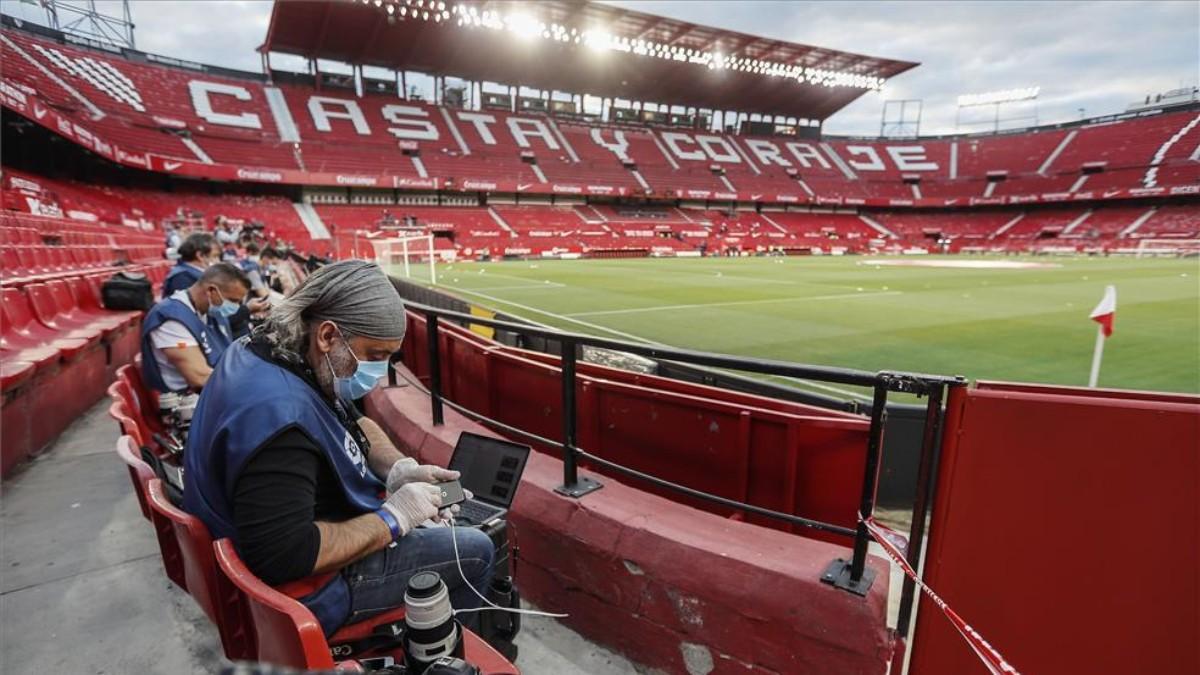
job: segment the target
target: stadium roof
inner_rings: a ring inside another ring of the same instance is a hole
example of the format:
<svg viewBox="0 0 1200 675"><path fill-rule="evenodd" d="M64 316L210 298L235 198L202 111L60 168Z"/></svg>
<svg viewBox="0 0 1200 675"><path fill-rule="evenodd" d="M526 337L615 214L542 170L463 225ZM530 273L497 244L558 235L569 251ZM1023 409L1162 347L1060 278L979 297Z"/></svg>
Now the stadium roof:
<svg viewBox="0 0 1200 675"><path fill-rule="evenodd" d="M701 108L824 119L892 76L916 67L917 63L875 57L754 36L583 0L541 0L537 2L410 0L282 0L275 2L266 38L259 50L334 61L574 93Z"/></svg>

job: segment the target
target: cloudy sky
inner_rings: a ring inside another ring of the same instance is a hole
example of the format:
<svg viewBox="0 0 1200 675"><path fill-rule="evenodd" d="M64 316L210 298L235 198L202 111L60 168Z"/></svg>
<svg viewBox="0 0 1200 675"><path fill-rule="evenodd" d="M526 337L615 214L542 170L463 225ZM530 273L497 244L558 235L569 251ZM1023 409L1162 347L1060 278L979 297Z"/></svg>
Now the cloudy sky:
<svg viewBox="0 0 1200 675"><path fill-rule="evenodd" d="M958 94L1040 86L1038 105L1013 109L1013 115L1037 114L1042 123L1070 120L1124 110L1133 100L1182 86L1195 86L1200 78L1200 2L1111 1L1089 2L907 2L616 0L611 4L772 38L918 62L923 65L890 81L882 93L868 93L825 123L829 133L878 134L884 99L922 99L922 133L946 133L955 131L955 100ZM257 71L261 67L255 50L265 35L272 3L252 0L138 0L132 3L138 49L206 63ZM15 0L0 0L4 12L40 22L43 11Z"/></svg>

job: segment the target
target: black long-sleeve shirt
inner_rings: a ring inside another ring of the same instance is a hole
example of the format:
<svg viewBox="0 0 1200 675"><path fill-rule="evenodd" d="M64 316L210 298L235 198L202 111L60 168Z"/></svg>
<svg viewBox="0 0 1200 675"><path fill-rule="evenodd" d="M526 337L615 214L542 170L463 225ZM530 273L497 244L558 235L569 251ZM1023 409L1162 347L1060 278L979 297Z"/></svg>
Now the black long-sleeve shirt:
<svg viewBox="0 0 1200 675"><path fill-rule="evenodd" d="M349 506L332 465L314 441L297 426L278 434L262 446L246 463L235 481L232 506L238 551L250 570L267 583L276 585L311 575L320 549L320 534L315 521L343 521L359 514ZM367 452L369 447L354 421L345 418L345 423ZM312 370L288 368L316 388ZM251 347L260 357L269 357L266 347L252 342Z"/></svg>

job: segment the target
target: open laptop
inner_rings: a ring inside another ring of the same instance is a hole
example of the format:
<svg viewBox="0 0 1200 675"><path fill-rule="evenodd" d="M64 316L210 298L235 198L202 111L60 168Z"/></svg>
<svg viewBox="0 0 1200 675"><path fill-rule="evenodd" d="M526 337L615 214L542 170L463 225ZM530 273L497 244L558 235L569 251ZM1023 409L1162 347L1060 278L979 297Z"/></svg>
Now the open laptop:
<svg viewBox="0 0 1200 675"><path fill-rule="evenodd" d="M527 446L462 431L448 467L461 473L460 481L463 487L472 492L474 496L462 503L456 520L463 525L482 526L504 516L511 506L531 449Z"/></svg>

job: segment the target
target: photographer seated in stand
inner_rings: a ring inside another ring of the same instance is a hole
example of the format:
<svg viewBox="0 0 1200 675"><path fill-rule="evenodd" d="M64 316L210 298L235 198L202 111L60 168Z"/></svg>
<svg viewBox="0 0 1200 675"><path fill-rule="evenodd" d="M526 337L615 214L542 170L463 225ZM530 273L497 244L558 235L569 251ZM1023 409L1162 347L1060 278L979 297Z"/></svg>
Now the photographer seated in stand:
<svg viewBox="0 0 1200 675"><path fill-rule="evenodd" d="M229 263L218 263L208 267L194 284L157 303L147 314L142 322L141 345L143 376L147 384L161 393L202 390L221 356L233 338L228 318L237 313L250 288L250 283L244 272Z"/></svg>
<svg viewBox="0 0 1200 675"><path fill-rule="evenodd" d="M360 415L355 404L387 374L389 356L401 347L406 325L405 307L391 282L375 264L352 260L325 265L306 279L248 338L235 342L226 352L203 391L193 417L185 454L184 508L204 521L215 538L230 537L249 569L271 586L333 572L332 577L311 583L312 590L298 599L315 614L327 636L341 627L402 606L409 577L429 569L442 575L456 609L475 609L482 603L468 583L483 594L490 587L494 550L490 537L473 528L418 527L429 520L446 521L451 514L441 509L441 491L433 483L457 479L459 473L404 457L375 422ZM452 536L456 537L464 579L458 573ZM477 612L461 617L467 626L476 625Z"/></svg>
<svg viewBox="0 0 1200 675"><path fill-rule="evenodd" d="M176 292L192 286L200 277L208 266L220 260L220 248L214 235L204 232L195 232L187 236L177 249L179 258L164 280L163 287L163 298L167 298Z"/></svg>

